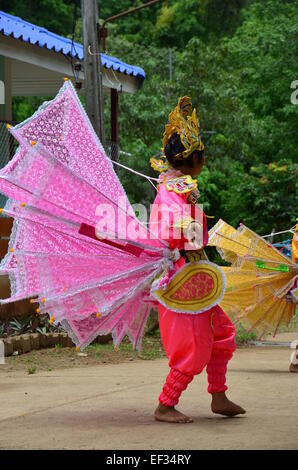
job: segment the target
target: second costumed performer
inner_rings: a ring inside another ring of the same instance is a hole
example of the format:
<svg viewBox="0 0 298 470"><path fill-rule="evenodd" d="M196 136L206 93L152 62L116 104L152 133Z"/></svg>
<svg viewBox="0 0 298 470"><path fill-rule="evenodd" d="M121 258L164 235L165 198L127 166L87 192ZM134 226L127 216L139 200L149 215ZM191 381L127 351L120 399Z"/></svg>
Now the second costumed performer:
<svg viewBox="0 0 298 470"><path fill-rule="evenodd" d="M160 160L151 159L151 166L160 172L158 191L150 216L150 230L169 243L171 250L178 249L182 256L175 262L173 271L166 274L165 279L159 280L159 322L162 342L169 361L170 370L159 398L159 404L155 412L155 419L160 421L186 423L193 422L191 418L181 413L175 409L181 395L191 381L206 368L208 379L208 392L212 395L211 408L213 412L228 416L233 416L246 413L244 409L229 400L226 395L226 377L227 365L235 350L235 326L218 304L221 296L214 295L215 285L220 277L220 268L208 261L203 248L208 242L208 232L205 215L199 206L199 193L196 181L191 178L199 175L205 162L204 147L199 131L199 123L189 97L179 98L178 105L170 115L163 138L163 146L164 158ZM187 275L186 267L188 262L200 269L201 262L205 269L190 277L189 283L183 276ZM188 307L186 312L181 314L181 304L186 298ZM161 286L164 281L167 298L164 302ZM192 298L197 305L192 308ZM198 301L202 307L198 312Z"/></svg>

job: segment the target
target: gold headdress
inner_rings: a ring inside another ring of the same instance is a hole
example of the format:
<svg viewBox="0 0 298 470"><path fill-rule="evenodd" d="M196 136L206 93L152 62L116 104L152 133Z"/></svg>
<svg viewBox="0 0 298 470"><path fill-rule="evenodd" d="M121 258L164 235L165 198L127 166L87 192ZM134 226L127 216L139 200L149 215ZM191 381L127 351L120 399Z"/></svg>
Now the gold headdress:
<svg viewBox="0 0 298 470"><path fill-rule="evenodd" d="M195 150L204 150L204 145L201 139L199 132L200 125L196 113L196 109L192 109L192 105L191 100L187 95L178 99L178 104L169 116L169 123L165 125L165 130L162 143L163 147L163 151L173 134L177 133L180 137L181 142L185 148L185 150L175 156L175 159L186 158Z"/></svg>

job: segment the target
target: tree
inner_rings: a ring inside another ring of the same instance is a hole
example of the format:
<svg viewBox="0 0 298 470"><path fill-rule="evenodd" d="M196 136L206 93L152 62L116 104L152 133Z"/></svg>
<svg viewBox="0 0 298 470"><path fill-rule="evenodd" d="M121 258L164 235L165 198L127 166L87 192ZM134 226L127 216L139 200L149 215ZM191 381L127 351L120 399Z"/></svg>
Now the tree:
<svg viewBox="0 0 298 470"><path fill-rule="evenodd" d="M65 36L72 31L75 1L73 0L28 0L25 2L22 0L1 0L1 10L13 15L21 17L22 19L45 28L60 35Z"/></svg>
<svg viewBox="0 0 298 470"><path fill-rule="evenodd" d="M158 176L150 167L149 158L160 150L165 123L179 96L190 95L197 109L206 150L206 165L199 179L201 199L207 213L237 225L240 220L258 232L270 232L273 226L282 229L295 222L297 202L296 172L297 134L297 117L298 107L290 103L291 82L297 78L298 3L293 1L279 0L231 0L172 0L145 10L109 25L108 53L145 69L146 77L143 88L134 95L120 94L120 151L120 161L143 173ZM37 0L38 10L27 10L20 0L4 2L13 11L30 21L36 22L63 35L71 35L74 3L60 0ZM152 187L146 180L120 169L120 178L132 202L143 202L148 205L153 201L155 193ZM100 13L102 19L141 3L141 1L113 0L103 3ZM36 101L14 100L14 112L21 120L36 110ZM169 80L169 45L172 49L173 65L173 80ZM110 106L107 95L105 109L108 134ZM43 11L45 5L52 9L56 8L57 16ZM78 20L75 37L79 40L81 24Z"/></svg>

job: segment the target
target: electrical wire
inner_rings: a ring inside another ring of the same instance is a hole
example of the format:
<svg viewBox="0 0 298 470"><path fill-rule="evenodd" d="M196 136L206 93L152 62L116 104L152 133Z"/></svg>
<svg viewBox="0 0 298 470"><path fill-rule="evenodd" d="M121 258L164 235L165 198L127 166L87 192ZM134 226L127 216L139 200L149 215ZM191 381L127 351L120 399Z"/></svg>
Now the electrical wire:
<svg viewBox="0 0 298 470"><path fill-rule="evenodd" d="M149 177L149 176L137 171L120 163L111 159L110 159L113 163L127 170L144 178L153 186L156 191L158 190L152 181L154 181L158 182L158 180L157 178Z"/></svg>

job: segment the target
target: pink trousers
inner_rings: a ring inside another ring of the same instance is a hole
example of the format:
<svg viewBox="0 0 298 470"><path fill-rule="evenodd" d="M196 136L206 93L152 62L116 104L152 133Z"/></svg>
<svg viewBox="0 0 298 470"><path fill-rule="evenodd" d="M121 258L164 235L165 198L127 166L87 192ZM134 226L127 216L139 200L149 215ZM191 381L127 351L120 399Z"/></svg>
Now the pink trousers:
<svg viewBox="0 0 298 470"><path fill-rule="evenodd" d="M221 392L227 390L226 379L227 364L236 348L235 343L235 330L234 326L226 314L218 305L203 313L198 315L176 313L167 309L159 304L159 322L162 342L169 361L170 372L163 387L159 400L163 405L170 406L176 405L182 392L192 380L194 376L198 374L207 366L208 388L209 393Z"/></svg>

